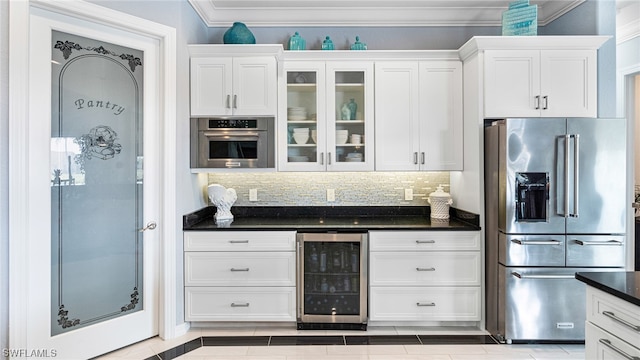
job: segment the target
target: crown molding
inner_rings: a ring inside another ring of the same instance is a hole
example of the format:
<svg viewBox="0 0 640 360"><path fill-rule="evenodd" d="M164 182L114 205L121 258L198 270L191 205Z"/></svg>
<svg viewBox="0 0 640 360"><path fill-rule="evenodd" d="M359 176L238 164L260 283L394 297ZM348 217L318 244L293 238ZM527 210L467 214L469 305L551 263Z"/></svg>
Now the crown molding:
<svg viewBox="0 0 640 360"><path fill-rule="evenodd" d="M378 27L441 26L501 26L501 13L508 8L509 0L405 0L383 1L346 0L342 1L326 0L320 2L316 0L289 0L269 1L247 0L188 0L207 26L212 27L228 27L235 21L243 21L247 26L260 27L348 27L365 26ZM544 26L584 2L586 0L532 0L531 3L538 5L538 25Z"/></svg>

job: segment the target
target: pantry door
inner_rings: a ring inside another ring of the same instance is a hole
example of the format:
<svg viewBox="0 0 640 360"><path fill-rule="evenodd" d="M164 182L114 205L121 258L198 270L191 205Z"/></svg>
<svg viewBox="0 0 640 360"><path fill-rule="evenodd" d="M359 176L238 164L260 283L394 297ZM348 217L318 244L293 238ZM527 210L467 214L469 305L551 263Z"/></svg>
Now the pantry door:
<svg viewBox="0 0 640 360"><path fill-rule="evenodd" d="M91 358L159 334L159 267L163 225L162 218L161 133L162 123L160 85L160 48L158 39L32 5L29 9L29 52L27 194L29 225L26 233L28 273L25 298L26 342L22 347L27 355L75 359Z"/></svg>

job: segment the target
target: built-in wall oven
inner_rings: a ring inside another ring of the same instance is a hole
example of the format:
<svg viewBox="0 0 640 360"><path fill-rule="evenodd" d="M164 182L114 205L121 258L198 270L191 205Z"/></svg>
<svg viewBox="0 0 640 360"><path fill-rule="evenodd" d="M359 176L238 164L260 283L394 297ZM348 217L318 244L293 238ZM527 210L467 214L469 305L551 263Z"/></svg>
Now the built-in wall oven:
<svg viewBox="0 0 640 360"><path fill-rule="evenodd" d="M223 118L191 118L191 168L275 168L275 119L271 117L225 117Z"/></svg>
<svg viewBox="0 0 640 360"><path fill-rule="evenodd" d="M297 263L298 268L297 279L297 329L343 329L366 330L367 322L367 233L297 233Z"/></svg>

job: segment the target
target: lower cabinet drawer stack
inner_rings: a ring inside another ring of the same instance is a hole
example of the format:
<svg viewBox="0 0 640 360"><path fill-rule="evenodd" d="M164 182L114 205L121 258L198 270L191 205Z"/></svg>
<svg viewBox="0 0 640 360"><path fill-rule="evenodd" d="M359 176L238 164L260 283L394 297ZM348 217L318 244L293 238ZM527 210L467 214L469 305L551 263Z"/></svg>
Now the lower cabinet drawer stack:
<svg viewBox="0 0 640 360"><path fill-rule="evenodd" d="M371 231L370 236L370 304L369 317L371 321L385 321L404 322L408 321L441 322L454 322L481 321L481 261L479 232L475 231L399 231Z"/></svg>
<svg viewBox="0 0 640 360"><path fill-rule="evenodd" d="M296 277L295 232L275 231L271 232L231 231L186 231L184 235L185 321L295 321L295 283Z"/></svg>

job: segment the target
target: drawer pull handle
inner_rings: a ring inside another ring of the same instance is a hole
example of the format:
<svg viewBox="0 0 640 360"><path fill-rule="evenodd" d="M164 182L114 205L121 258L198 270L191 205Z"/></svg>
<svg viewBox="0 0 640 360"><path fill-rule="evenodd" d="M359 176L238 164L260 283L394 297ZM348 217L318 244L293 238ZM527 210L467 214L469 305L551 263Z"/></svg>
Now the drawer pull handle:
<svg viewBox="0 0 640 360"><path fill-rule="evenodd" d="M512 242L519 245L560 245L561 243L560 241L556 240L546 240L542 241L530 240L526 240L512 239L511 242Z"/></svg>
<svg viewBox="0 0 640 360"><path fill-rule="evenodd" d="M231 268L230 271L235 272L248 272L249 270L249 268Z"/></svg>
<svg viewBox="0 0 640 360"><path fill-rule="evenodd" d="M416 240L416 243L419 244L434 244L435 242L435 240Z"/></svg>
<svg viewBox="0 0 640 360"><path fill-rule="evenodd" d="M436 304L432 302L430 303L424 303L418 302L415 304L419 307L435 307L436 305Z"/></svg>
<svg viewBox="0 0 640 360"><path fill-rule="evenodd" d="M417 266L416 270L419 271L435 271L436 269L432 267L430 268L418 268Z"/></svg>
<svg viewBox="0 0 640 360"><path fill-rule="evenodd" d="M631 360L640 360L640 357L630 355L620 349L616 347L607 339L602 339L602 338L598 341L602 344L622 356L626 359Z"/></svg>
<svg viewBox="0 0 640 360"><path fill-rule="evenodd" d="M249 307L250 304L248 303L231 303L231 307Z"/></svg>
<svg viewBox="0 0 640 360"><path fill-rule="evenodd" d="M608 311L604 311L601 313L606 316L619 323L628 327L637 332L640 332L640 325L635 325L621 318L616 316L615 313Z"/></svg>
<svg viewBox="0 0 640 360"><path fill-rule="evenodd" d="M595 241L590 241L574 240L574 242L581 246L600 245L610 245L619 246L623 245L623 242L615 240Z"/></svg>
<svg viewBox="0 0 640 360"><path fill-rule="evenodd" d="M511 275L518 278L519 279L573 279L576 277L573 275L555 275L551 274L547 275L542 274L540 275L523 275L517 272L512 272Z"/></svg>
<svg viewBox="0 0 640 360"><path fill-rule="evenodd" d="M230 240L229 242L232 244L249 243L249 240Z"/></svg>

